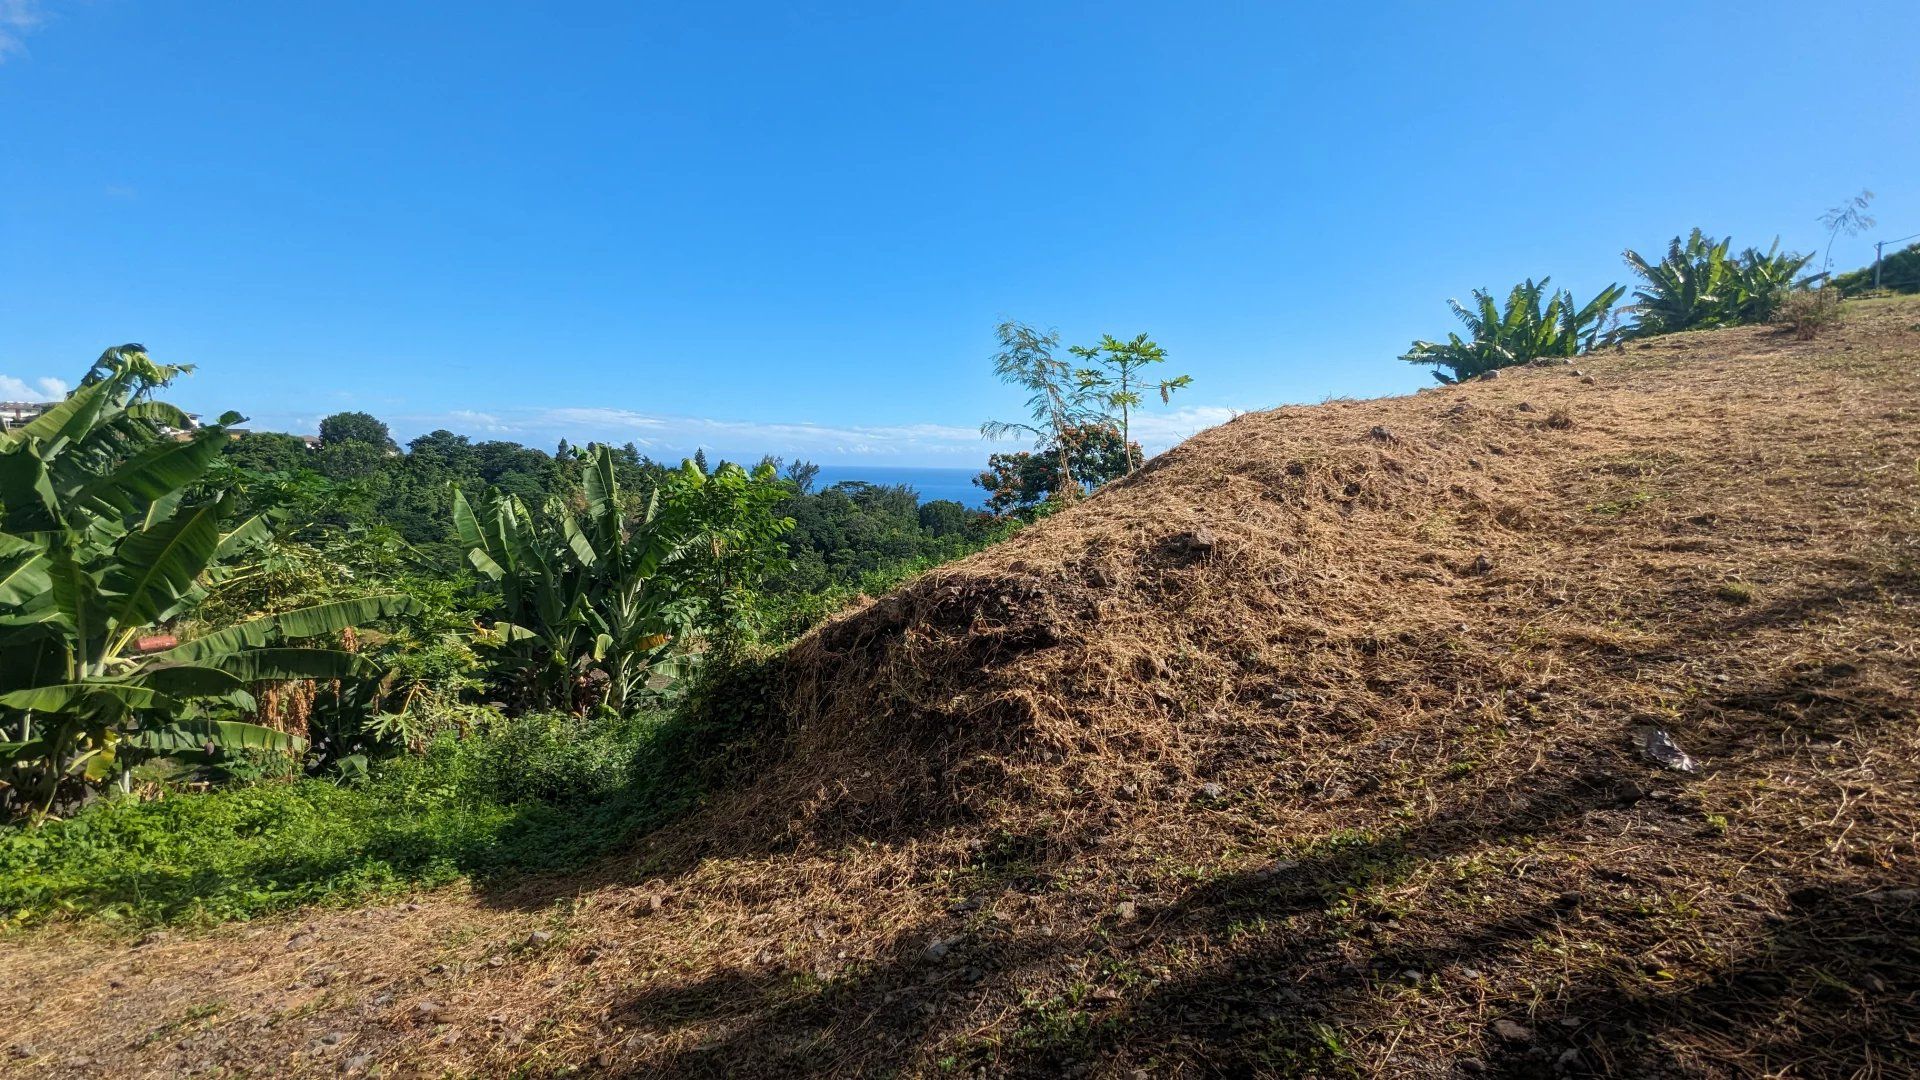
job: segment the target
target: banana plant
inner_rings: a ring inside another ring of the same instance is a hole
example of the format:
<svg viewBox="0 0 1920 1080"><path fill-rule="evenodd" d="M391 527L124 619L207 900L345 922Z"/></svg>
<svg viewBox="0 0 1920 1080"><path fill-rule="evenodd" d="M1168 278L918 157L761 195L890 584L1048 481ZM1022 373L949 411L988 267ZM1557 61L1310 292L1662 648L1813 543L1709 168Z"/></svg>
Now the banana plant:
<svg viewBox="0 0 1920 1080"><path fill-rule="evenodd" d="M1793 279L1811 257L1781 252L1777 241L1766 253L1752 248L1730 257L1731 239L1713 240L1696 227L1685 240L1673 238L1665 256L1653 263L1631 248L1623 254L1627 264L1644 282L1634 293L1635 303L1629 307L1636 319L1632 337L1760 322L1770 318L1783 294L1793 286Z"/></svg>
<svg viewBox="0 0 1920 1080"><path fill-rule="evenodd" d="M197 430L182 412L150 396L186 368L154 364L138 344L107 350L71 396L29 424L0 434L0 711L0 770L44 815L67 777L97 780L146 756L192 748L304 750L300 738L234 719L255 707L249 688L262 683L366 674L367 662L354 654L302 644L366 621L410 611L414 604L404 596L376 596L325 604L254 620L162 649L142 649L195 607L274 533L271 514L233 522L234 494L200 483L227 440L234 413Z"/></svg>
<svg viewBox="0 0 1920 1080"><path fill-rule="evenodd" d="M498 617L475 638L544 703L572 710L586 709L594 696L615 711L624 708L652 678L677 672L675 647L702 616L723 610L766 571L772 540L792 522L772 517L771 507L787 496L769 467L751 474L735 465L724 465L709 475L688 462L632 509L617 482L614 456L607 446L593 446L588 454L578 511L557 496L536 511L515 496L494 492L476 504L455 488L454 526L473 566L499 589Z"/></svg>
<svg viewBox="0 0 1920 1080"><path fill-rule="evenodd" d="M593 670L604 673L606 704L621 709L650 676L666 668L669 646L691 623L691 605L659 571L687 549L677 515L662 515L657 491L649 497L631 529L626 522L612 454L606 446L594 446L583 476L585 509L577 513L556 496L535 512L516 496L495 492L475 505L456 486L453 502L454 525L472 566L500 589L499 617L475 639L518 673L543 702L570 709L578 707Z"/></svg>
<svg viewBox="0 0 1920 1080"><path fill-rule="evenodd" d="M1449 370L1433 372L1437 380L1448 385L1493 370L1544 358L1575 356L1611 339L1607 329L1612 308L1625 293L1623 286L1610 285L1586 304L1578 306L1569 290L1548 291L1549 277L1536 282L1530 279L1511 289L1503 309L1487 290L1474 290L1472 307L1449 301L1453 311L1470 332L1468 339L1452 332L1445 343L1417 340L1401 358L1411 363L1432 364Z"/></svg>

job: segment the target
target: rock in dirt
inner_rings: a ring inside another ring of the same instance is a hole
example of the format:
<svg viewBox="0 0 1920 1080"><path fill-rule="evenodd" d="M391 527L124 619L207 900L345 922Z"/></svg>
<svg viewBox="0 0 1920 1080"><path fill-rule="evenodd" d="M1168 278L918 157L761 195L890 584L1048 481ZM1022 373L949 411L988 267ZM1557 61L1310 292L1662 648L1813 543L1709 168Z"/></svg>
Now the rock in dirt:
<svg viewBox="0 0 1920 1080"><path fill-rule="evenodd" d="M1223 798L1225 794L1224 786L1216 782L1207 782L1200 787L1196 797L1204 800L1213 801Z"/></svg>
<svg viewBox="0 0 1920 1080"><path fill-rule="evenodd" d="M1516 1043L1531 1042L1533 1038L1533 1033L1530 1028L1511 1020L1503 1019L1494 1022L1491 1029L1495 1035L1504 1041Z"/></svg>
<svg viewBox="0 0 1920 1080"><path fill-rule="evenodd" d="M1648 725L1633 730L1638 745L1644 756L1665 768L1690 774L1699 772L1699 762L1681 749L1671 736L1663 729Z"/></svg>
<svg viewBox="0 0 1920 1080"><path fill-rule="evenodd" d="M1191 530L1173 535L1167 542L1167 547L1176 554L1180 554L1193 558L1201 558L1211 554L1217 546L1217 538L1206 526L1199 526Z"/></svg>
<svg viewBox="0 0 1920 1080"><path fill-rule="evenodd" d="M945 958L951 950L951 943L942 939L934 939L925 949L923 953L924 958L930 961L939 961Z"/></svg>

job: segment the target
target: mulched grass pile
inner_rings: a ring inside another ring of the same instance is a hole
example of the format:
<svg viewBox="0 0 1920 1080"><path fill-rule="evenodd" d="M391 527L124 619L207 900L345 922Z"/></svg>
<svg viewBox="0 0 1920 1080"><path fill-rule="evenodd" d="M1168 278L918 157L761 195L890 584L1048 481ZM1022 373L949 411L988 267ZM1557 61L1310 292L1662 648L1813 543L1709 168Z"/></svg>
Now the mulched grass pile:
<svg viewBox="0 0 1920 1080"><path fill-rule="evenodd" d="M1683 335L1403 398L1282 408L1207 431L1080 506L822 625L765 674L773 697L736 783L699 812L589 875L152 941L137 947L58 927L0 943L0 1028L23 1072L588 1074L1898 1076L1920 1066L1920 304L1857 303L1844 327L1808 342L1761 327ZM1665 768L1642 752L1648 729L1663 731L1698 763L1695 773Z"/></svg>

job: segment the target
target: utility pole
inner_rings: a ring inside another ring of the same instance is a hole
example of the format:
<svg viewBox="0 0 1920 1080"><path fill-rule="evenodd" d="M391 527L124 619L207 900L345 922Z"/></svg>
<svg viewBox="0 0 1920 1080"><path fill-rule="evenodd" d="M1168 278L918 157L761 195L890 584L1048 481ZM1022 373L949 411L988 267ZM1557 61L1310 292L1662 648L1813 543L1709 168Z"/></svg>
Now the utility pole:
<svg viewBox="0 0 1920 1080"><path fill-rule="evenodd" d="M1876 293L1880 290L1882 283L1882 267L1884 248L1888 244L1900 244L1920 237L1920 232L1908 236L1889 241L1885 240L1875 242L1876 256L1874 265L1873 288Z"/></svg>

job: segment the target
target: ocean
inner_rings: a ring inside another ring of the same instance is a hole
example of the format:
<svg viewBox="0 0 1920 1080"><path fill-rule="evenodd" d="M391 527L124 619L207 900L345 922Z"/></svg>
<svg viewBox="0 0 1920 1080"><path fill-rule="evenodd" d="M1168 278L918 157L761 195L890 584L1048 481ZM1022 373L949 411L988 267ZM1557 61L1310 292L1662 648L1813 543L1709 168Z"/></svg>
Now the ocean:
<svg viewBox="0 0 1920 1080"><path fill-rule="evenodd" d="M943 499L957 501L970 508L984 509L988 493L970 482L981 470L976 468L848 465L822 465L815 484L816 490L844 481L862 481L877 485L907 485L917 492L922 503Z"/></svg>

